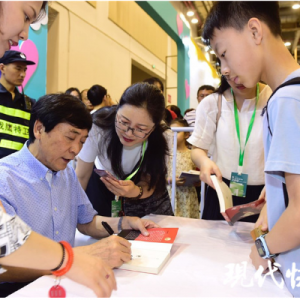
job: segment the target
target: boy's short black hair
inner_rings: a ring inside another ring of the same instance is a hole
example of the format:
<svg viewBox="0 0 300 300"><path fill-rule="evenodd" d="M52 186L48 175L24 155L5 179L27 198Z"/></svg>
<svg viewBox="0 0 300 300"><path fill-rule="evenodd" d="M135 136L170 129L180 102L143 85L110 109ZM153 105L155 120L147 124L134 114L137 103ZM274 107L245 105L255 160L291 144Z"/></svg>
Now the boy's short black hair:
<svg viewBox="0 0 300 300"><path fill-rule="evenodd" d="M93 106L99 105L102 104L103 98L107 95L107 91L104 87L97 84L95 85L94 85L89 89L87 93L87 97Z"/></svg>
<svg viewBox="0 0 300 300"><path fill-rule="evenodd" d="M92 126L92 118L89 112L84 103L77 98L71 95L62 93L60 94L49 94L41 97L34 105L31 112L31 116L29 126L29 144L34 142L35 138L33 130L35 122L38 120L43 124L45 128L45 132L50 132L54 127L60 123L67 123L77 128L90 130Z"/></svg>
<svg viewBox="0 0 300 300"><path fill-rule="evenodd" d="M281 23L279 13L279 3L276 1L219 1L215 2L207 18L203 29L202 36L206 44L209 44L209 40L213 39L214 30L217 29L233 27L237 30L242 30L249 20L251 18L257 18L267 25L274 36L281 36Z"/></svg>

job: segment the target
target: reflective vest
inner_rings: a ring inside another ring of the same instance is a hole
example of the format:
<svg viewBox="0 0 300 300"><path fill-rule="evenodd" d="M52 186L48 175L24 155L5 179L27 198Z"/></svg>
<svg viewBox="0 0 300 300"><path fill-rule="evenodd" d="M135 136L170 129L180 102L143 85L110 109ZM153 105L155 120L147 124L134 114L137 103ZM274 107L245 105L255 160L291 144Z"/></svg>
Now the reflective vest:
<svg viewBox="0 0 300 300"><path fill-rule="evenodd" d="M31 113L31 109L34 101L25 95L21 94L16 88L15 91L15 97L12 101L12 96L0 83L0 158L4 157L21 149L26 140L28 140L29 136L29 124Z"/></svg>

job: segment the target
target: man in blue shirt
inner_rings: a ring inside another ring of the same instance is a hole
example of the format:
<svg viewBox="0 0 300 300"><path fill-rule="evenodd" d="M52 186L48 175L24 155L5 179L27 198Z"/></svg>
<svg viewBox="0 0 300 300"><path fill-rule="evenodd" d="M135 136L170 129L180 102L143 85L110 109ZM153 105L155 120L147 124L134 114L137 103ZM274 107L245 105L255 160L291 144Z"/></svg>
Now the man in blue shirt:
<svg viewBox="0 0 300 300"><path fill-rule="evenodd" d="M268 267L272 268L269 274L279 268L284 278L285 284L294 297L300 297L299 273L300 269L300 166L299 158L300 140L300 83L280 88L270 99L264 117L264 135L267 211L269 233L258 238L252 249L250 256L256 269L260 267L262 271L266 271ZM245 1L220 1L215 3L206 21L203 31L203 38L209 42L221 63L221 71L227 80L244 87L252 87L260 80L266 82L274 92L281 84L297 77L300 79L300 67L284 45L281 35L281 28L278 2L272 1L249 2ZM271 266L271 259L277 263Z"/></svg>
<svg viewBox="0 0 300 300"><path fill-rule="evenodd" d="M54 94L41 97L33 107L29 127L29 139L21 150L0 160L0 198L7 213L11 215L17 215L35 231L56 241L65 240L73 246L76 228L84 234L97 238L102 238L109 235L100 222L106 221L116 233L123 228L140 230L144 235L148 235L146 228L157 227L152 221L133 217L113 218L97 216L85 193L82 189L73 169L68 164L80 151L87 137L92 124L92 119L88 110L81 101L72 96L63 94ZM105 260L113 268L131 259L130 243L126 240L117 236L111 236L92 245L75 248L74 251L79 251L98 256ZM0 280L6 282L29 281L44 273L34 271L26 269L22 270L14 268L0 276ZM5 285L1 284L0 290L3 290Z"/></svg>

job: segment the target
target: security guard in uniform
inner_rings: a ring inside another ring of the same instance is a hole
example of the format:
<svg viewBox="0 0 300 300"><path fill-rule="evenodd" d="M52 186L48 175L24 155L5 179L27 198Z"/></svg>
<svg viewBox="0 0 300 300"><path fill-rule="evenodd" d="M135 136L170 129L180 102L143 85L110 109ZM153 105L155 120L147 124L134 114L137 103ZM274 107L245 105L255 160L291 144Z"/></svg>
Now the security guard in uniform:
<svg viewBox="0 0 300 300"><path fill-rule="evenodd" d="M29 138L29 125L31 108L35 101L22 93L20 93L16 87L22 85L26 75L27 65L32 65L36 63L26 60L25 54L17 51L6 51L4 55L0 60L0 69L1 73L0 84L0 159L21 149L26 140Z"/></svg>

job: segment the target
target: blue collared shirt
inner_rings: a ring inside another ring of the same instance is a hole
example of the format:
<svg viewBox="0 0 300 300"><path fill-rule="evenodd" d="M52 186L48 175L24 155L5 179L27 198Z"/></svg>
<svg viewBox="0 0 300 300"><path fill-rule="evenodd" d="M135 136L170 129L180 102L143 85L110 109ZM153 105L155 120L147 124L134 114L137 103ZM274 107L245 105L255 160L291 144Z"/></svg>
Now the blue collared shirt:
<svg viewBox="0 0 300 300"><path fill-rule="evenodd" d="M68 165L66 169L62 171L56 172L51 171L31 154L25 142L25 144L21 150L0 160L0 198L8 214L12 215L16 214L35 231L47 237L56 241L67 241L73 246L77 224L85 224L91 222L97 213L93 208L90 202L80 184L72 167Z"/></svg>

